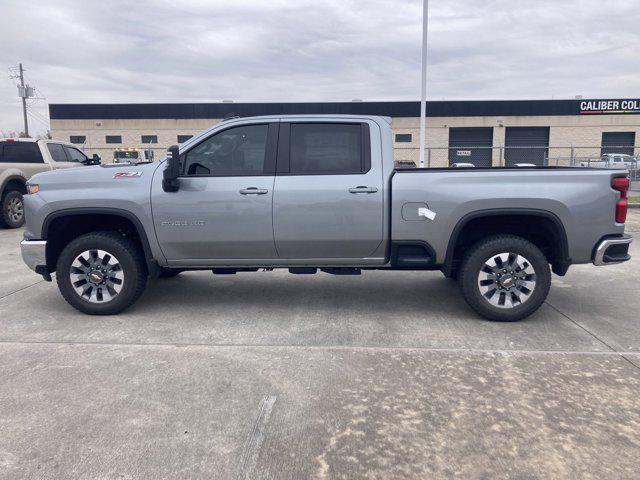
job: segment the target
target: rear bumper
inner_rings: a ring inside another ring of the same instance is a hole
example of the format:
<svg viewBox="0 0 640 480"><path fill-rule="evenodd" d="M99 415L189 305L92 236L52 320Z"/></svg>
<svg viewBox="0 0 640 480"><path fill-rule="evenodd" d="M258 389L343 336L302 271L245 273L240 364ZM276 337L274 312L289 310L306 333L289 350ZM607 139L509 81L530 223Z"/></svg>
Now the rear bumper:
<svg viewBox="0 0 640 480"><path fill-rule="evenodd" d="M621 235L621 236L611 237L603 239L596 247L593 256L593 264L597 266L617 264L627 261L631 258L627 251L633 239L630 235Z"/></svg>
<svg viewBox="0 0 640 480"><path fill-rule="evenodd" d="M46 246L47 242L44 240L23 240L21 243L21 252L23 260L30 269L41 274L44 268L46 271Z"/></svg>

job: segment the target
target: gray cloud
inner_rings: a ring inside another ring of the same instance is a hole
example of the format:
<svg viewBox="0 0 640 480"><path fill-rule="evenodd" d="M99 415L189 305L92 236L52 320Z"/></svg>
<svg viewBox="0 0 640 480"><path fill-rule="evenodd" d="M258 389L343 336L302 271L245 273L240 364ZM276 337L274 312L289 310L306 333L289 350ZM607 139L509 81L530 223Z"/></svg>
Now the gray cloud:
<svg viewBox="0 0 640 480"><path fill-rule="evenodd" d="M55 2L24 2L4 0L1 7L0 52L0 130L19 130L21 111L14 84L7 78L9 68L22 61L28 70L27 77L52 102L111 102L250 101L403 100L418 99L420 70L421 1L265 0L153 2L59 0ZM491 0L431 0L428 93L430 99L570 98L577 94L591 97L640 96L640 4L635 0ZM34 105L34 115L48 116L45 101ZM35 119L30 123L40 132L45 125Z"/></svg>

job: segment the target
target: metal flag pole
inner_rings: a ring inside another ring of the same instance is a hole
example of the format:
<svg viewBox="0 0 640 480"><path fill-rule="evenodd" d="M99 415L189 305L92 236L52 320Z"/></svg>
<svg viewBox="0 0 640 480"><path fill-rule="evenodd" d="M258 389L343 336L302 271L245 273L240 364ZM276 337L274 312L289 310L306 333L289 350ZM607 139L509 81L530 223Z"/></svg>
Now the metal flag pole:
<svg viewBox="0 0 640 480"><path fill-rule="evenodd" d="M419 164L420 168L425 168L425 149L426 107L426 93L427 71L427 44L428 22L428 0L423 0L423 7L422 52L421 94L420 115L419 149L420 148Z"/></svg>

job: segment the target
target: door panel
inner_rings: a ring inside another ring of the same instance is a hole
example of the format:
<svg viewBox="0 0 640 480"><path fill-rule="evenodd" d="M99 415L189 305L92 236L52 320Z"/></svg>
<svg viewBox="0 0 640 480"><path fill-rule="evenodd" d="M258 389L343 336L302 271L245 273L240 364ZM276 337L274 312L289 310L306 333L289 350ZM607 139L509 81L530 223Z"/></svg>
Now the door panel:
<svg viewBox="0 0 640 480"><path fill-rule="evenodd" d="M301 122L281 125L278 153L278 173L275 180L273 213L275 241L279 257L283 259L338 259L343 258L360 259L372 256L383 239L383 191L381 161L377 154L372 163L368 124L308 123ZM357 169L364 173L353 173Z"/></svg>
<svg viewBox="0 0 640 480"><path fill-rule="evenodd" d="M164 254L169 262L192 261L186 263L206 265L213 260L244 259L273 259L277 257L273 236L272 207L276 151L278 134L278 123L254 124L239 122L222 125L209 136L181 154L182 171L177 192L163 192L161 172L155 176L152 192L152 206L157 237Z"/></svg>
<svg viewBox="0 0 640 480"><path fill-rule="evenodd" d="M383 232L383 210L382 183L380 177L371 171L368 175L288 176L277 176L275 183L274 206L274 228L278 253L281 258L365 258L372 255L382 240ZM359 186L364 186L378 189L376 193L350 193L349 190Z"/></svg>
<svg viewBox="0 0 640 480"><path fill-rule="evenodd" d="M164 192L161 185L161 175L156 175L153 186L152 199L155 226L159 242L168 261L192 259L235 259L250 258L265 259L276 258L271 214L274 176L240 177L180 177L180 189L174 193ZM261 190L260 194L243 194L239 191L247 189Z"/></svg>

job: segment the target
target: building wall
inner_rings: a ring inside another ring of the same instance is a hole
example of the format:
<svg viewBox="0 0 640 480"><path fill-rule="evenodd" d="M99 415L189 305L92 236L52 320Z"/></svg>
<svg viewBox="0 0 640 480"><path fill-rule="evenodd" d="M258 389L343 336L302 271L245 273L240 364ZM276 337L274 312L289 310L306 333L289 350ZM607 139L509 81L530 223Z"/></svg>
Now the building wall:
<svg viewBox="0 0 640 480"><path fill-rule="evenodd" d="M575 157L599 157L602 131L636 131L636 154L640 154L640 115L571 115L567 116L543 116L428 117L426 127L426 144L428 149L425 156L433 167L448 166L449 127L493 127L493 165L499 165L503 154L500 147L504 147L506 126L535 126L550 127L549 152L550 164L568 164L572 152ZM214 125L221 120L211 119L110 119L69 120L51 119L51 130L53 138L68 141L71 135L83 135L87 137L84 149L89 154L98 153L106 163L112 160L114 148L149 147L141 144L141 135L158 135L158 143L152 146L157 158L162 158L167 147L177 143L177 135L193 135ZM407 143L394 142L395 159L413 161L417 164L419 157L419 117L394 117L392 121L393 134L404 133L412 135L412 141ZM106 135L122 135L123 144L106 144Z"/></svg>

